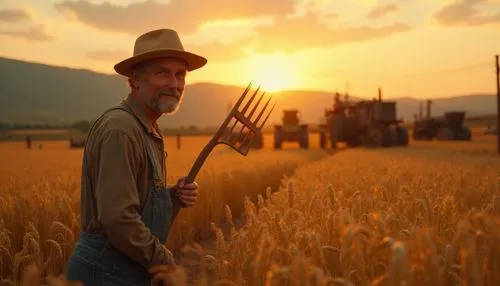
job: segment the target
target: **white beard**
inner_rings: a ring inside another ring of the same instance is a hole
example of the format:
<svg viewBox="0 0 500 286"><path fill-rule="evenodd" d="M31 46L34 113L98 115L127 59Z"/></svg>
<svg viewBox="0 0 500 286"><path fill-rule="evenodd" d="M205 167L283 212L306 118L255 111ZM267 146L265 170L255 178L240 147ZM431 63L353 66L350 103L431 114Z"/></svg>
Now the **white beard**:
<svg viewBox="0 0 500 286"><path fill-rule="evenodd" d="M160 113L173 114L177 112L179 106L181 101L169 96L161 96L158 98L153 103L153 109Z"/></svg>

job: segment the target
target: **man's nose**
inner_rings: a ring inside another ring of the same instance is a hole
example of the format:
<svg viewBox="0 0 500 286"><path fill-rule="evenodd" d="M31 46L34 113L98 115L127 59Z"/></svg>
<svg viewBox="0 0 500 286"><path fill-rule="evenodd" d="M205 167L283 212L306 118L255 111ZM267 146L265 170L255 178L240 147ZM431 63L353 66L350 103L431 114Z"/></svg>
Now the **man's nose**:
<svg viewBox="0 0 500 286"><path fill-rule="evenodd" d="M178 80L175 75L169 74L167 77L166 75L165 86L168 88L176 89L177 88L179 84Z"/></svg>

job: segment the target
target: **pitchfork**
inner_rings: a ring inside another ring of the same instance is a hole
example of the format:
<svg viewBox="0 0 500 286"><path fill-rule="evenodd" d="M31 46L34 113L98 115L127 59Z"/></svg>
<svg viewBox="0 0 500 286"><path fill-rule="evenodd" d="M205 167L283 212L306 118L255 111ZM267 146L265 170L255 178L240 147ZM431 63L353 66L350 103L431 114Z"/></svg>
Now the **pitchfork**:
<svg viewBox="0 0 500 286"><path fill-rule="evenodd" d="M209 142L203 149L198 156L185 180L185 183L193 183L198 173L211 152L217 145L222 144L227 145L245 157L248 153L250 148L274 109L275 103L271 108L260 124L260 122L263 117L264 113L268 107L272 97L269 97L264 106L257 115L256 111L265 95L265 92L260 96L254 106L249 110L252 103L260 90L260 85L240 110L240 107L251 88L252 82L250 82L216 133ZM241 125L237 134L232 131L238 129L237 125Z"/></svg>

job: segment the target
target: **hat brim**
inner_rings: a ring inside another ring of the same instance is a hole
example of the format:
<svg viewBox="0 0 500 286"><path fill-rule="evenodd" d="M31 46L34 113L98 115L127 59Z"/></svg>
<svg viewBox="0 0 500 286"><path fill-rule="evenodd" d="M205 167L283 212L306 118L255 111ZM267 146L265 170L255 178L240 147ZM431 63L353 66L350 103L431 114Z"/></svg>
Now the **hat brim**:
<svg viewBox="0 0 500 286"><path fill-rule="evenodd" d="M201 56L185 51L166 49L162 49L154 51L148 52L131 57L124 60L118 63L114 67L115 71L120 74L129 77L132 75L132 68L137 64L141 62L157 58L166 57L171 57L178 58L184 60L187 64L187 70L192 71L198 69L202 67L207 63L207 59Z"/></svg>

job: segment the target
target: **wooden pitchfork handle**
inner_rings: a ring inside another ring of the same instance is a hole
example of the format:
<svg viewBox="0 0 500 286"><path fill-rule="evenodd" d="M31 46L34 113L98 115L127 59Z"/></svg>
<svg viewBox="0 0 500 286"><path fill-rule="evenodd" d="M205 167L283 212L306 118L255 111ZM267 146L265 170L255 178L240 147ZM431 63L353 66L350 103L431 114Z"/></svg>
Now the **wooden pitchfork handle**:
<svg viewBox="0 0 500 286"><path fill-rule="evenodd" d="M193 164L185 180L185 184L193 183L204 163L216 145L221 144L228 145L242 155L246 156L257 135L262 129L267 120L274 109L275 103L265 117L262 123L259 122L267 108L272 97L269 98L255 119L251 119L263 98L265 93L262 94L250 112L247 114L249 108L260 88L259 86L245 105L240 111L239 108L251 88L252 82L250 82L216 133L204 147ZM243 125L240 130L237 136L233 136L232 132L238 122ZM229 124L233 119L235 120L231 128L228 129ZM248 130L246 133L243 131ZM178 210L177 211L174 216L177 214Z"/></svg>

